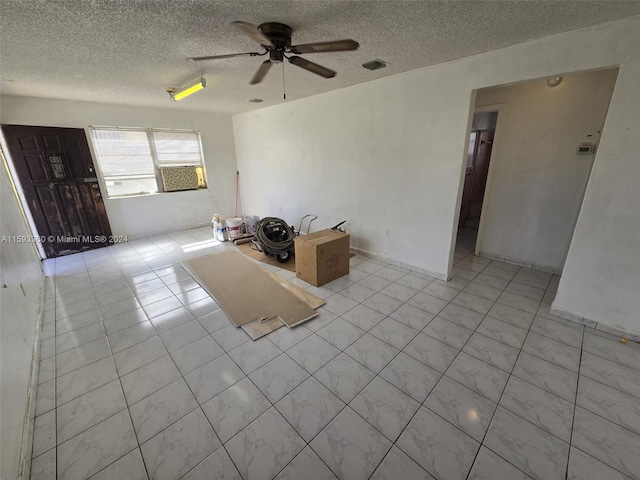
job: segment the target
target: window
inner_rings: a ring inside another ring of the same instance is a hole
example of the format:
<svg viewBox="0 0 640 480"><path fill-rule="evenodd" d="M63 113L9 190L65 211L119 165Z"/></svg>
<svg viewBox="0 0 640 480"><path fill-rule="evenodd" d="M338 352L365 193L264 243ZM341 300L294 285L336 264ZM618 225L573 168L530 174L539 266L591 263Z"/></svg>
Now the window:
<svg viewBox="0 0 640 480"><path fill-rule="evenodd" d="M197 188L206 188L203 160L199 132L192 130L171 130L111 127L91 127L92 138L98 161L109 197L152 194L169 190L164 188L162 169L173 167L192 167L197 179Z"/></svg>

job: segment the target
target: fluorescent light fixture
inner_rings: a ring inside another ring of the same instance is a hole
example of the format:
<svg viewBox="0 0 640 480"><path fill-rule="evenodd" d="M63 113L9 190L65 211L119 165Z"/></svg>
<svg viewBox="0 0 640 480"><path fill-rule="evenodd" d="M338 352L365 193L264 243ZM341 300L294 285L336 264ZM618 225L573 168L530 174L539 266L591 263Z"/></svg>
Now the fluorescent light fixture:
<svg viewBox="0 0 640 480"><path fill-rule="evenodd" d="M199 82L191 86L179 91L173 92L169 92L171 97L174 101L178 101L200 90L206 86L206 81L204 78L200 78Z"/></svg>

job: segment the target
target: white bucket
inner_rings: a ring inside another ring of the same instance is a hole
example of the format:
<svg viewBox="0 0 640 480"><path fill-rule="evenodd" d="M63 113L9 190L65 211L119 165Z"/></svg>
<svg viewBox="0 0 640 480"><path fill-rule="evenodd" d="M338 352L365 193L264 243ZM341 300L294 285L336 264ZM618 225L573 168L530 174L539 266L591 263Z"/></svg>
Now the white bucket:
<svg viewBox="0 0 640 480"><path fill-rule="evenodd" d="M257 216L245 216L244 218L245 226L245 230L247 235L255 235L256 231L256 227L261 217Z"/></svg>
<svg viewBox="0 0 640 480"><path fill-rule="evenodd" d="M243 222L242 218L235 217L226 219L227 231L228 231L229 239L234 239L242 237L242 226Z"/></svg>

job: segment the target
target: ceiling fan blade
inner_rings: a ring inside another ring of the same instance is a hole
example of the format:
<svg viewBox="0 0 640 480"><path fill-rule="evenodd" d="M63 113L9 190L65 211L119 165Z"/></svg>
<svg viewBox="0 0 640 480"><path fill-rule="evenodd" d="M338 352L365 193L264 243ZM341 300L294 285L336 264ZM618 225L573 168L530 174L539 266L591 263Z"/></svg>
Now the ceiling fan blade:
<svg viewBox="0 0 640 480"><path fill-rule="evenodd" d="M270 60L266 60L261 64L259 68L250 82L251 86L257 84L261 82L268 72L273 64Z"/></svg>
<svg viewBox="0 0 640 480"><path fill-rule="evenodd" d="M297 54L330 52L347 51L352 51L358 49L359 43L351 39L345 39L343 40L338 40L334 41L313 43L291 46L290 51Z"/></svg>
<svg viewBox="0 0 640 480"><path fill-rule="evenodd" d="M289 62L299 67L316 74L325 78L333 78L336 74L336 72L316 63L307 60L301 57L294 56L289 58Z"/></svg>
<svg viewBox="0 0 640 480"><path fill-rule="evenodd" d="M250 23L241 21L233 21L232 24L243 33L248 36L262 45L273 47L275 48L275 46L268 37L265 36L258 28L258 27Z"/></svg>
<svg viewBox="0 0 640 480"><path fill-rule="evenodd" d="M230 58L238 56L245 56L247 55L252 56L256 56L260 54L256 52L248 52L246 53L241 53L229 54L209 56L197 57L190 57L186 59L189 61L199 61L214 60L221 59Z"/></svg>

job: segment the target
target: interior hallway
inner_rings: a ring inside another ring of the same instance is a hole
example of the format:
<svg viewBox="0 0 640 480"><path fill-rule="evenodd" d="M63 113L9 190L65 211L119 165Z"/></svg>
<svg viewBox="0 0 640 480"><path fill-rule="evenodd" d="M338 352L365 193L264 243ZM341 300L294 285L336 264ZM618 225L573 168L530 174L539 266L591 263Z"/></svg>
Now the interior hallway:
<svg viewBox="0 0 640 480"><path fill-rule="evenodd" d="M473 232L460 232L452 281L446 282L359 256L351 258L351 273L325 286L313 288L278 267L273 270L327 301L318 318L292 330L285 327L255 342L231 324L222 311L179 265L179 261L235 247L211 241L211 228L200 228L46 261L47 282L31 479L209 479L213 478L272 479L413 479L417 478L486 479L640 479L640 345L549 315L559 276L473 256Z"/></svg>

